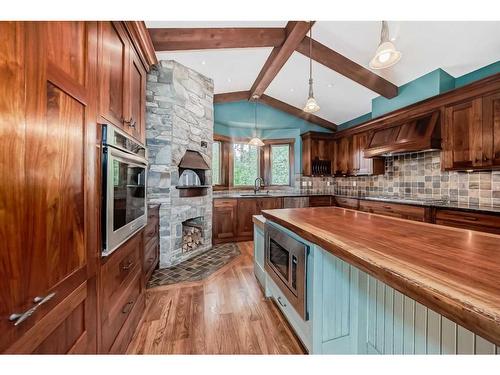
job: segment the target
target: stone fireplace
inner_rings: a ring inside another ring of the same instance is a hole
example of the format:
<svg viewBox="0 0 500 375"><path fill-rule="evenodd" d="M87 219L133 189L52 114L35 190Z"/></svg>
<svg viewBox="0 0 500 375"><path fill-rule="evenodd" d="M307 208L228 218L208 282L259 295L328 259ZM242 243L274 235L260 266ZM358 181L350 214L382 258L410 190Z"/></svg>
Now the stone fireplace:
<svg viewBox="0 0 500 375"><path fill-rule="evenodd" d="M212 176L209 168L211 164L213 136L213 81L206 77L174 61L161 61L148 75L146 94L146 132L149 157L148 186L148 204L160 204L160 268L170 267L210 249L212 245L212 191L211 186ZM179 179L180 173L190 168L202 177L203 188L194 188L205 191L201 194L187 193ZM186 165L186 157L190 161L194 155L199 158L198 163L205 166L201 175L201 167Z"/></svg>

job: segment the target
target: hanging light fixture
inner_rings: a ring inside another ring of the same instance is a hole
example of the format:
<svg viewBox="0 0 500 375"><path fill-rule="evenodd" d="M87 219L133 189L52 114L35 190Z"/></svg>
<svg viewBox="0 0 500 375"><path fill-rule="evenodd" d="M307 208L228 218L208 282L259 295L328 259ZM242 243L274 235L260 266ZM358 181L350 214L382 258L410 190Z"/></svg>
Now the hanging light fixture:
<svg viewBox="0 0 500 375"><path fill-rule="evenodd" d="M382 21L381 34L380 42L375 54L368 66L373 69L384 69L394 65L400 60L402 56L401 52L397 51L395 46L389 39L389 31L387 21Z"/></svg>
<svg viewBox="0 0 500 375"><path fill-rule="evenodd" d="M308 113L314 113L320 110L320 107L317 103L314 97L313 90L312 66L312 26L309 31L310 35L309 36L310 44L309 48L310 62L310 72L309 70L310 75L309 80L309 93L307 101L303 110Z"/></svg>
<svg viewBox="0 0 500 375"><path fill-rule="evenodd" d="M257 103L255 100L254 105L254 118L255 128L254 137L247 143L250 145L261 147L265 145L263 141L257 136Z"/></svg>

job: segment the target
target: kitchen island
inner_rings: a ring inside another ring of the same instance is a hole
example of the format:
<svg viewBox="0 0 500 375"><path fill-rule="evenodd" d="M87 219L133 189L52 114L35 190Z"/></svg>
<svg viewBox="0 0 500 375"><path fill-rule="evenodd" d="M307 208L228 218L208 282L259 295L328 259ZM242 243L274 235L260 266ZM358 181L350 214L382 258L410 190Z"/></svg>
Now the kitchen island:
<svg viewBox="0 0 500 375"><path fill-rule="evenodd" d="M307 271L308 305L310 320L302 323L292 311L287 317L311 353L496 353L500 340L500 236L473 231L411 221L335 207L320 207L262 211L266 222L309 245L311 249ZM266 293L270 296L280 291L268 276L265 282Z"/></svg>

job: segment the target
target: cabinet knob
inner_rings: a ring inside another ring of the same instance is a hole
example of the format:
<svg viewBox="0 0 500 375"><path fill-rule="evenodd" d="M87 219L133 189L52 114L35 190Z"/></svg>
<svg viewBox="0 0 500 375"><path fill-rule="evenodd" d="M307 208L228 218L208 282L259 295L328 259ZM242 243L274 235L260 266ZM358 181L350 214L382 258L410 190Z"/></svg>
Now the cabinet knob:
<svg viewBox="0 0 500 375"><path fill-rule="evenodd" d="M129 313L134 303L134 301L130 301L128 302L124 305L124 306L122 310L122 313L125 314Z"/></svg>
<svg viewBox="0 0 500 375"><path fill-rule="evenodd" d="M126 264L122 266L122 270L126 271L130 269L133 266L134 262L132 261L128 261L127 264Z"/></svg>

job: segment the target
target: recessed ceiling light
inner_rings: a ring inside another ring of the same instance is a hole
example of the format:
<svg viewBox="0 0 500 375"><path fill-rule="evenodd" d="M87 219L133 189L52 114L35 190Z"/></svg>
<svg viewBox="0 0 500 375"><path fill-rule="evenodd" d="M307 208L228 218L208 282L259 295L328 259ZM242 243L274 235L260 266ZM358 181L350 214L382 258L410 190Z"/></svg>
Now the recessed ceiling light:
<svg viewBox="0 0 500 375"><path fill-rule="evenodd" d="M292 89L291 87L290 92L294 92L295 91L293 87Z"/></svg>
<svg viewBox="0 0 500 375"><path fill-rule="evenodd" d="M232 82L232 79L231 78L227 78L227 82Z"/></svg>
<svg viewBox="0 0 500 375"><path fill-rule="evenodd" d="M333 86L333 83L329 83L327 86L330 88L334 87Z"/></svg>
<svg viewBox="0 0 500 375"><path fill-rule="evenodd" d="M201 62L202 65L206 65L206 61L204 60L202 61Z"/></svg>

